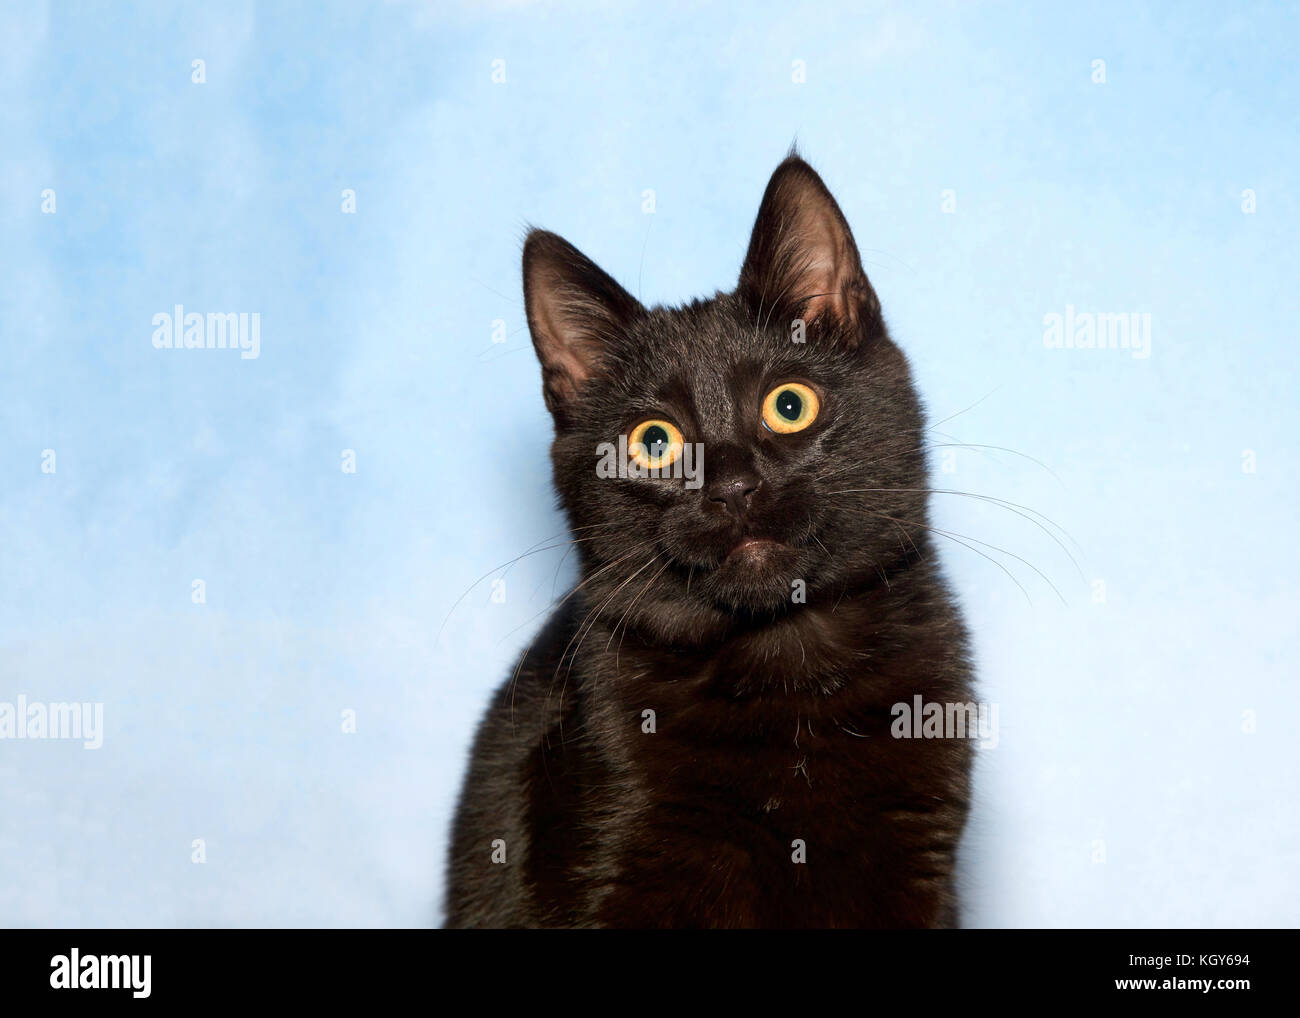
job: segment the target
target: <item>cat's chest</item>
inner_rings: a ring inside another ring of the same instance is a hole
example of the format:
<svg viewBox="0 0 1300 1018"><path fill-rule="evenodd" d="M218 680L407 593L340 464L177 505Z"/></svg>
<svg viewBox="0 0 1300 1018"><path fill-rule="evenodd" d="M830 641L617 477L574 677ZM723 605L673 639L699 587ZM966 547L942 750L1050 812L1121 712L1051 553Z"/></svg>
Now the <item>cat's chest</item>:
<svg viewBox="0 0 1300 1018"><path fill-rule="evenodd" d="M880 673L870 674L859 661L810 640L803 650L804 671L799 673L781 653L762 654L764 647L728 648L727 652L704 657L657 658L641 662L636 671L600 677L606 695L597 699L602 729L615 735L618 752L637 784L655 798L675 797L695 803L702 812L724 811L764 825L774 818L800 818L812 823L828 812L858 806L895 779L897 748L891 735L893 683Z"/></svg>
<svg viewBox="0 0 1300 1018"><path fill-rule="evenodd" d="M926 684L926 671L918 668L890 669L878 656L869 667L842 668L838 685L813 687L768 682L751 691L738 689L716 662L683 658L676 662L634 660L638 670L607 677L593 701L592 731L602 733L608 780L597 794L619 887L692 886L692 894L653 901L678 924L741 925L911 925L895 897L908 882L934 870L933 852L951 841L959 821L965 751L951 742L896 738L892 706ZM608 904L610 922L658 923L660 914L642 912L645 903L615 891Z"/></svg>
<svg viewBox="0 0 1300 1018"><path fill-rule="evenodd" d="M851 734L828 718L798 720L792 719L787 733L760 728L695 726L695 718L676 717L670 712L661 720L656 739L640 739L631 760L640 783L654 798L692 803L701 816L724 816L762 828L784 828L788 822L840 826L860 815L888 788L886 774L894 768L882 766L894 747L878 741L880 734ZM676 734L672 730L675 722L688 729ZM857 726L876 728L856 717Z"/></svg>
<svg viewBox="0 0 1300 1018"><path fill-rule="evenodd" d="M922 797L895 780L895 747L840 733L853 747L828 733L808 735L806 723L799 741L745 746L720 737L715 747L675 745L671 739L642 744L633 758L636 792L626 800L612 845L618 887L691 887L691 893L665 896L660 913L646 914L617 890L608 904L612 921L638 925L671 920L670 925L740 925L809 926L874 925L877 914L884 925L904 925L889 897L911 877L915 848L929 842L936 823Z"/></svg>
<svg viewBox="0 0 1300 1018"><path fill-rule="evenodd" d="M751 841L773 836L781 839L834 833L842 841L853 827L871 825L876 804L889 794L901 762L888 711L854 702L848 697L824 699L807 694L774 693L768 696L738 697L721 693L703 674L684 672L671 684L653 684L624 702L616 754L629 781L646 805L646 817L665 817L708 835L723 831Z"/></svg>

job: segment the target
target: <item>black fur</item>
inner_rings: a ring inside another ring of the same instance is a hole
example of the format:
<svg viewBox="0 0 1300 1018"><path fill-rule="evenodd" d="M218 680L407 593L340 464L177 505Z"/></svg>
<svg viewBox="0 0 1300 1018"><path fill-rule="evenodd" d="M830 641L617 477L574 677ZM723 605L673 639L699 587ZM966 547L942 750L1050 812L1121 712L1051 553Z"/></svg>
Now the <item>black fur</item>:
<svg viewBox="0 0 1300 1018"><path fill-rule="evenodd" d="M923 414L904 356L890 339L845 219L818 176L794 154L777 168L763 200L737 290L678 309L646 309L575 249L553 234L534 230L524 246L525 301L557 434L552 451L555 482L576 541L582 577L497 694L479 730L452 833L446 901L448 926L903 927L956 925L954 861L967 810L971 748L966 740L891 738L894 703L971 701L967 634L934 562L928 530ZM668 419L704 451L704 487L693 491L682 479L597 477L597 448L649 418ZM759 402L773 387L795 380L820 396L821 413L806 431L778 435L761 426ZM806 321L806 343L792 341L795 319ZM797 579L806 584L806 603L791 595ZM737 547L748 536L777 543Z"/></svg>

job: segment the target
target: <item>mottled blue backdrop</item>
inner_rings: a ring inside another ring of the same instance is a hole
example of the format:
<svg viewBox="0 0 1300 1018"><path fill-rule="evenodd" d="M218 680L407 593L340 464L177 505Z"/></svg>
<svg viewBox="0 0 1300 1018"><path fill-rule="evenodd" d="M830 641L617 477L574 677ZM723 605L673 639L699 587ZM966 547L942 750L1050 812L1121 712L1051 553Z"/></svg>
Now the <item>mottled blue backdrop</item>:
<svg viewBox="0 0 1300 1018"><path fill-rule="evenodd" d="M504 573L504 603L492 600L494 568L561 530L548 485L549 426L519 296L519 242L529 222L561 232L648 302L675 302L733 286L765 180L794 139L838 196L936 422L935 486L997 496L1046 514L1080 567L1032 520L971 498L935 496L939 526L974 539L1010 573L952 541L941 552L973 624L983 698L999 705L999 744L982 752L964 872L971 925L1295 925L1300 918L1297 576L1298 69L1296 8L1288 4L672 4L5 4L0 26L0 701L103 703L103 743L0 739L0 923L24 925L425 925L439 920L443 847L468 742L486 699L573 570L557 549L529 556ZM260 354L153 346L155 315L184 309L259 315ZM1051 349L1047 321L1071 314L1150 314L1149 357L1121 349Z"/></svg>

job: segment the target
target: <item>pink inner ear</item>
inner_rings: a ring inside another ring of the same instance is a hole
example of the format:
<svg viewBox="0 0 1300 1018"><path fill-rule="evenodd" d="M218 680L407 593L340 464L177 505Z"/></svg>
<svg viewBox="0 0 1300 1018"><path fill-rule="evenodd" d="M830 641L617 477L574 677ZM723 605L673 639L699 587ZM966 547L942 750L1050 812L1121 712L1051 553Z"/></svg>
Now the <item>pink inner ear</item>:
<svg viewBox="0 0 1300 1018"><path fill-rule="evenodd" d="M578 287L561 280L548 280L548 284L541 289L537 311L537 324L541 332L539 349L544 365L566 378L571 395L582 382L595 372L600 362L607 334L614 328L614 320L609 307Z"/></svg>
<svg viewBox="0 0 1300 1018"><path fill-rule="evenodd" d="M641 305L609 276L565 240L545 231L533 230L525 242L523 256L525 304L534 345L543 369L544 389L549 407L558 415L562 404L576 394L577 387L599 369L609 342L631 321L645 312Z"/></svg>
<svg viewBox="0 0 1300 1018"><path fill-rule="evenodd" d="M852 321L857 317L846 292L851 283L855 269L853 256L845 247L842 228L833 213L828 210L811 211L803 209L799 212L805 222L798 224L788 243L797 249L803 264L798 285L792 293L795 298L810 294L804 313L810 320L823 312L841 320Z"/></svg>
<svg viewBox="0 0 1300 1018"><path fill-rule="evenodd" d="M594 354L581 325L584 302L577 300L564 284L549 273L539 282L535 312L535 324L540 356L544 365L565 376L575 386L591 374L591 359Z"/></svg>
<svg viewBox="0 0 1300 1018"><path fill-rule="evenodd" d="M760 206L739 282L746 298L769 319L773 308L790 309L806 320L824 317L849 328L846 342L854 345L862 318L876 315L879 307L861 264L849 225L821 180L807 164L792 154L774 172Z"/></svg>
<svg viewBox="0 0 1300 1018"><path fill-rule="evenodd" d="M804 248L808 261L808 266L804 274L805 280L804 292L814 294L805 307L810 318L826 311L839 318L844 318L847 311L844 297L846 252L842 251L837 235L836 223L827 221L826 215L817 215L809 225L810 229Z"/></svg>

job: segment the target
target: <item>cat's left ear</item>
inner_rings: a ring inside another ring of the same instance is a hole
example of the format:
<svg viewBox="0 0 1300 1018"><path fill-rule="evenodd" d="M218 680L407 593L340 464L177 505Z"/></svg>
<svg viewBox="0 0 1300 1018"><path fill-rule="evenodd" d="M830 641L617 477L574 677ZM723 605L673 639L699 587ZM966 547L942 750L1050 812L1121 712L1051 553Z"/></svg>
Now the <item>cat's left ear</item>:
<svg viewBox="0 0 1300 1018"><path fill-rule="evenodd" d="M563 238L546 231L532 230L526 240L523 253L523 278L527 320L543 373L544 399L558 426L564 427L571 419L571 410L585 381L600 370L609 344L645 313L644 307L612 278Z"/></svg>
<svg viewBox="0 0 1300 1018"><path fill-rule="evenodd" d="M868 280L847 221L820 176L799 156L791 153L776 169L764 194L738 284L738 292L766 322L787 322L797 319L829 325L852 346L883 331L879 301Z"/></svg>

